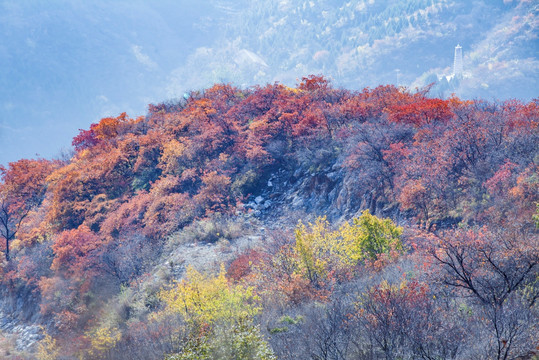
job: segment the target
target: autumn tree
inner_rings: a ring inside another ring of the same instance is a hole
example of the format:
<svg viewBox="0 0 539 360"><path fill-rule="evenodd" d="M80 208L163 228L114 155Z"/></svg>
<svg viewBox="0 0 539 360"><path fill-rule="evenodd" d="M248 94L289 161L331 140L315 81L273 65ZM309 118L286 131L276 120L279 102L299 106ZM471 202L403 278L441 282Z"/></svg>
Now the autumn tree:
<svg viewBox="0 0 539 360"><path fill-rule="evenodd" d="M449 311L455 311L455 309L445 307L443 300L438 300L430 291L427 284L416 280L408 281L403 279L393 284L384 280L362 293L356 303L356 310L352 315L360 329L365 331L354 339L360 351L373 354L374 357L382 355L387 359L396 359L405 354L412 358L430 359L437 358L454 358L458 352L465 334L459 319L454 317L445 321ZM360 338L369 339L362 343ZM446 341L450 337L452 341Z"/></svg>
<svg viewBox="0 0 539 360"><path fill-rule="evenodd" d="M437 122L447 123L453 115L448 104L448 101L439 99L433 99L422 96L417 96L418 94L415 95L416 99L408 104L392 106L389 110L389 117L391 121L410 124L419 127Z"/></svg>
<svg viewBox="0 0 539 360"><path fill-rule="evenodd" d="M55 241L53 245L54 258L51 267L54 270L62 273L68 277L85 278L85 274L88 274L97 270L98 266L98 251L104 242L86 226L82 225L76 229L68 230L62 232Z"/></svg>
<svg viewBox="0 0 539 360"><path fill-rule="evenodd" d="M94 129L98 124L92 124L89 130L79 129L79 134L74 137L72 141L72 145L75 149L75 151L79 152L83 150L91 148L99 143L101 141L97 137Z"/></svg>
<svg viewBox="0 0 539 360"><path fill-rule="evenodd" d="M189 359L195 357L201 359L221 358L274 360L273 353L261 336L260 331L253 323L253 317L261 311L258 303L258 297L254 294L253 289L239 285L232 285L228 283L223 266L216 277L201 274L191 267L187 271L187 277L169 290L163 290L159 296L166 306L165 313L175 313L181 316L189 330L179 347L179 351L168 356L169 360Z"/></svg>
<svg viewBox="0 0 539 360"><path fill-rule="evenodd" d="M414 133L412 128L404 124L397 124L389 122L383 118L375 118L368 122L352 125L346 134L347 139L345 143L347 147L345 164L350 170L347 175L354 178L352 191L360 191L371 194L371 199L368 205L371 212L375 211L375 205L378 200L389 202L394 198L395 179L402 164L393 163L389 153L393 144L401 143L404 147L412 141Z"/></svg>
<svg viewBox="0 0 539 360"><path fill-rule="evenodd" d="M5 254L6 260L10 261L10 244L17 234L23 222L28 215L30 211L40 204L44 197L46 188L45 186L47 176L60 164L42 159L34 160L23 159L9 164L7 168L0 167L0 176L2 181L0 184L0 235L5 239Z"/></svg>
<svg viewBox="0 0 539 360"><path fill-rule="evenodd" d="M360 261L369 260L375 260L382 254L391 254L396 257L402 250L402 244L400 240L402 229L398 227L389 219L380 219L365 210L359 218L355 218L350 222L346 222L337 231L331 231L326 218L318 218L313 224L309 224L309 229L304 225L300 223L296 229L295 246L295 251L298 257L298 269L309 281L317 286L320 281L330 273L336 275L340 272L351 271Z"/></svg>
<svg viewBox="0 0 539 360"><path fill-rule="evenodd" d="M305 225L300 222L295 231L294 242L283 244L264 264L259 267L260 275L270 288L283 294L292 302L301 302L312 298L317 299L325 299L336 284L348 281L357 274L359 265L374 262L382 258L395 259L404 251L400 238L402 229L394 224L390 219L380 219L365 210L361 216L343 224L334 231L325 217L319 217L312 223ZM267 279L268 275L276 278Z"/></svg>
<svg viewBox="0 0 539 360"><path fill-rule="evenodd" d="M63 358L77 354L89 358L147 358L168 356L172 359L205 358L274 358L264 338L268 331L273 343L286 348L277 354L285 358L343 359L368 357L449 358L475 358L480 350L490 358L518 357L536 345L533 334L537 327L537 227L539 132L538 100L497 102L428 98L426 89L415 92L390 85L356 91L335 89L324 76L304 76L294 89L277 83L244 89L224 84L191 93L183 100L150 106L147 117L131 120L126 114L102 119L73 138L74 156L62 162L24 159L0 169L0 234L10 268L1 273L14 284L33 290L45 317L51 317ZM177 243L202 241L210 243L245 235L238 221L258 227L258 216L264 221L278 215L278 228L262 246L230 260L229 274L204 275L189 268L183 280L159 292L155 280L167 281L178 273L175 259L160 278L154 267L174 250L174 258L188 256L196 247L181 255ZM102 305L120 291L134 300L110 319ZM288 216L287 207L298 207L302 218L314 217L312 223L297 223ZM43 351L56 356L56 345L46 336ZM407 226L405 230L373 214L392 218ZM347 216L368 208L356 220ZM260 195L266 200L260 204L250 203ZM341 218L339 225L330 223L330 218Z"/></svg>
<svg viewBox="0 0 539 360"><path fill-rule="evenodd" d="M49 335L48 333L44 332L44 337L40 340L38 344L37 357L38 360L57 360L60 351L56 340Z"/></svg>
<svg viewBox="0 0 539 360"><path fill-rule="evenodd" d="M482 321L489 330L489 334L495 345L489 348L492 358L503 359L525 353L537 344L530 333L537 326L533 319L539 297L539 289L537 281L539 274L539 247L537 234L514 227L495 231L487 228L455 230L442 237L432 250L432 255L442 268L441 280L446 285L454 289L454 295L460 294L473 300L483 314Z"/></svg>

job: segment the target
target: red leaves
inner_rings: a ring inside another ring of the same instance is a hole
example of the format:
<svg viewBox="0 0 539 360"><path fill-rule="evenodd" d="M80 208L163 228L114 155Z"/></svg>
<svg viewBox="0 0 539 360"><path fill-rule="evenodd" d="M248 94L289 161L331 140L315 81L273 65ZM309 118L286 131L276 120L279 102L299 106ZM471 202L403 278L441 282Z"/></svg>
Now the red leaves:
<svg viewBox="0 0 539 360"><path fill-rule="evenodd" d="M539 127L539 104L538 99L536 99L527 104L523 104L523 103L517 100L509 100L503 103L502 111L505 113L510 114L509 120L509 124L511 128L519 128L523 131L536 131Z"/></svg>
<svg viewBox="0 0 539 360"><path fill-rule="evenodd" d="M227 272L227 277L235 281L246 280L248 276L252 274L253 267L259 265L262 259L262 254L255 250L250 250L240 255L229 265Z"/></svg>
<svg viewBox="0 0 539 360"><path fill-rule="evenodd" d="M401 105L396 105L389 108L389 119L395 122L413 125L419 127L433 123L447 123L453 115L449 107L448 101L439 99L422 98L416 99L409 103Z"/></svg>
<svg viewBox="0 0 539 360"><path fill-rule="evenodd" d="M330 82L321 75L315 76L317 75L310 75L307 77L302 77L302 81L297 88L300 90L312 92L318 91L321 92L326 92L330 87Z"/></svg>
<svg viewBox="0 0 539 360"><path fill-rule="evenodd" d="M97 137L93 129L97 124L92 124L89 130L79 129L79 134L73 138L72 144L77 152L87 149L91 148L99 143L101 141Z"/></svg>
<svg viewBox="0 0 539 360"><path fill-rule="evenodd" d="M422 92L414 94L391 85L355 92L333 89L328 80L320 76L308 76L294 89L275 84L244 90L221 84L201 92L193 92L186 101L151 106L147 120L129 119L125 113L117 117L106 117L72 139L77 155L63 165L42 160L22 160L2 169L1 200L4 205L4 235L22 246L36 247L16 252L18 273L10 272L6 278L39 284L43 302L68 329L86 320L84 293L97 294L97 276L109 277L119 284L127 284L148 268L144 261L160 252L165 238L196 220L218 213L233 213L238 202L267 188L276 207L292 193L309 196L305 211L337 205L333 216L366 208L402 215L404 223L415 217L430 230L459 224L489 221L507 228L514 222L529 225L539 193L536 173L538 112L537 101L526 104L515 101L498 104L476 101L430 99ZM288 244L280 244L267 253L248 252L231 263L228 276L239 281L250 281L296 305L307 300L329 301L333 289L357 275L356 269L340 268L330 263L322 276L304 276L299 257ZM396 314L403 317L403 328L394 329L401 337L410 332L434 307L426 285L412 280L396 285L375 285L365 293L364 320L376 332L383 321L393 325ZM484 256L494 254L493 262L509 272L523 268L510 258L523 260L535 250L525 244L503 249L514 238L477 232L452 234L437 246L448 256L464 253L477 259L473 274L483 281L494 278ZM380 272L394 265L392 254L376 256L376 261L366 261L361 271ZM412 239L411 246L418 253L440 230ZM33 255L39 241L44 255ZM105 298L87 300L94 306ZM54 256L50 267L50 243ZM426 265L418 273L429 272ZM305 173L314 176L307 182Z"/></svg>

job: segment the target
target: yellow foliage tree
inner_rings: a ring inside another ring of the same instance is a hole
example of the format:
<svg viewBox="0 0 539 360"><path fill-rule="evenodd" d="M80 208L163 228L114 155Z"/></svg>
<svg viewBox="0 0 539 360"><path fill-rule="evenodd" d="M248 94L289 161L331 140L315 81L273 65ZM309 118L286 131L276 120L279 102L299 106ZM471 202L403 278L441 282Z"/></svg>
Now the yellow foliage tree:
<svg viewBox="0 0 539 360"><path fill-rule="evenodd" d="M189 323L197 325L206 324L210 325L218 321L230 322L234 323L249 319L256 315L261 310L257 303L258 299L251 287L246 288L240 285L229 285L225 275L224 267L221 267L220 273L215 277L205 275L198 272L192 267L188 267L185 280L178 283L172 289L161 291L160 298L166 305L167 311L178 313Z"/></svg>
<svg viewBox="0 0 539 360"><path fill-rule="evenodd" d="M252 288L239 285L231 285L226 278L223 265L217 276L210 276L199 273L192 267L187 267L186 278L170 289L161 291L158 297L167 305L162 315L171 314L179 315L185 323L189 334L182 342L180 349L177 353L170 355L166 358L172 360L189 359L218 359L273 360L274 356L272 351L262 337L258 328L253 323L253 318L260 312L261 308L258 304L259 299L254 293Z"/></svg>
<svg viewBox="0 0 539 360"><path fill-rule="evenodd" d="M295 241L294 255L298 272L316 286L332 271L343 272L349 271L363 260L374 260L381 254L387 254L394 250L400 252L403 248L400 239L402 228L398 227L389 219L381 219L371 214L366 209L359 218L355 218L350 222L345 222L338 230L332 231L329 223L325 217L320 217L313 223L306 226L300 222L295 233Z"/></svg>
<svg viewBox="0 0 539 360"><path fill-rule="evenodd" d="M117 328L104 325L94 330L88 334L89 338L90 338L91 348L89 352L90 356L96 356L100 357L107 353L109 350L113 349L118 342L121 338L121 332Z"/></svg>
<svg viewBox="0 0 539 360"><path fill-rule="evenodd" d="M38 360L56 360L59 355L59 348L55 339L48 334L44 332L44 338L38 343L36 356Z"/></svg>

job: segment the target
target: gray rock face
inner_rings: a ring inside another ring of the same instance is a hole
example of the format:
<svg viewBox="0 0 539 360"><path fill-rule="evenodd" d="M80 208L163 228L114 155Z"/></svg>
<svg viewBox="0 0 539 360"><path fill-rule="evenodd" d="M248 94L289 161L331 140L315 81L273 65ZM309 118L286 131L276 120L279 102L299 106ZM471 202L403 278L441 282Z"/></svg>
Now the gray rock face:
<svg viewBox="0 0 539 360"><path fill-rule="evenodd" d="M252 215L258 218L275 219L287 213L287 211L327 216L329 220L336 221L361 215L362 210L368 209L372 214L384 217L390 217L398 221L403 219L399 207L385 201L381 195L358 187L358 183L353 173L343 168L340 160L336 159L325 166L314 170L300 167L293 169L281 169L271 174L266 187L261 187L259 193L255 193L252 201L244 206L253 210Z"/></svg>
<svg viewBox="0 0 539 360"><path fill-rule="evenodd" d="M16 346L18 351L26 351L32 348L38 341L42 339L42 336L40 327L36 325L24 326L26 325L17 325L13 330L16 335L17 333Z"/></svg>
<svg viewBox="0 0 539 360"><path fill-rule="evenodd" d="M35 324L40 324L39 312L37 309L29 307L28 304L35 303L31 293L10 294L4 291L0 295L0 331L6 334L13 335L15 339L17 351L31 351L38 341L43 338L42 332L40 326Z"/></svg>

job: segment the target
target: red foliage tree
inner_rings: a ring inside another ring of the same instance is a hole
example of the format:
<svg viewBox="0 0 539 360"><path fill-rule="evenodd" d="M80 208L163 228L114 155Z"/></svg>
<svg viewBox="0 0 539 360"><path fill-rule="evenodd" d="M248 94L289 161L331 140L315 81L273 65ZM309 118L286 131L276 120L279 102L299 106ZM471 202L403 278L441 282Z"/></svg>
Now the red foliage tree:
<svg viewBox="0 0 539 360"><path fill-rule="evenodd" d="M52 247L54 254L54 259L51 266L52 270L60 272L68 277L82 278L87 273L91 273L97 270L98 266L98 252L103 243L99 236L91 231L87 226L81 224L77 229L67 230L61 233L55 241Z"/></svg>
<svg viewBox="0 0 539 360"><path fill-rule="evenodd" d="M444 123L448 122L453 115L450 109L448 101L439 99L433 99L421 97L421 98L406 104L393 106L389 108L389 116L390 120L399 123L404 123L413 125L419 127L439 122Z"/></svg>

